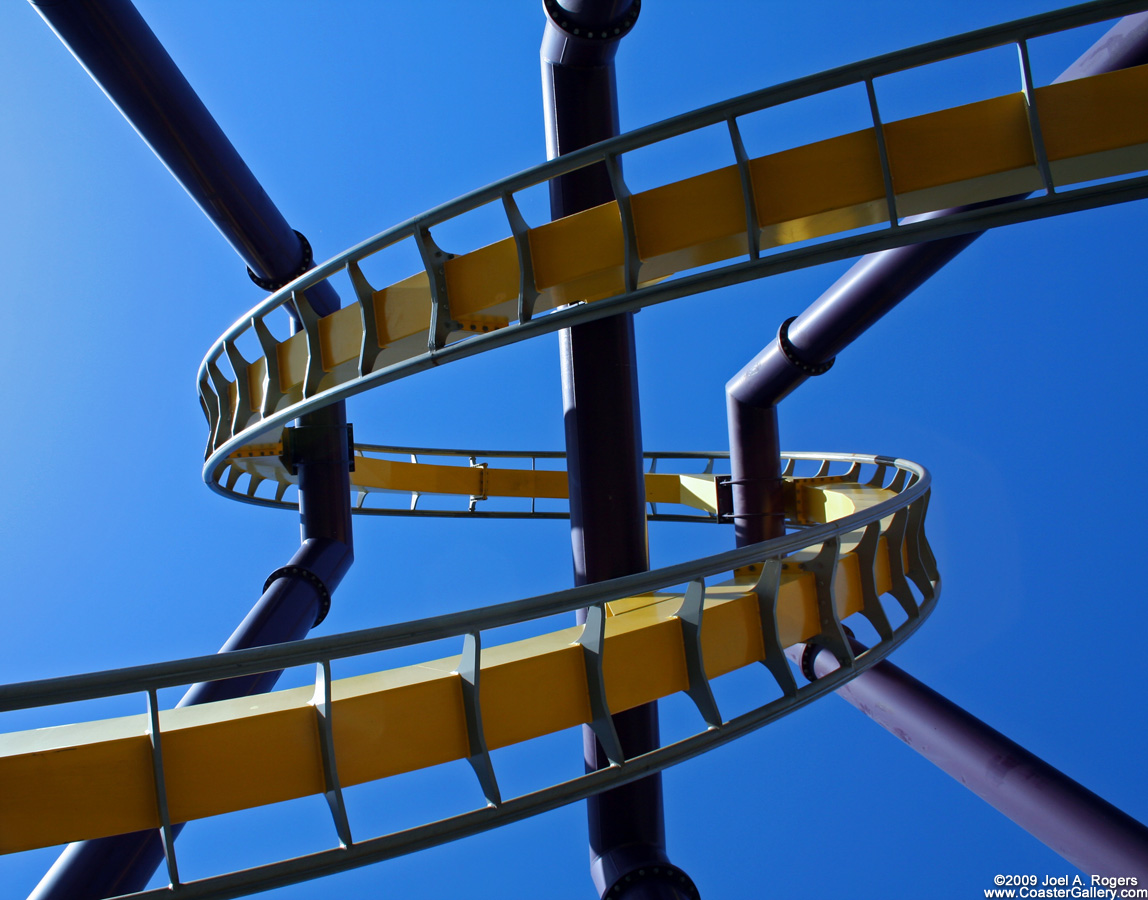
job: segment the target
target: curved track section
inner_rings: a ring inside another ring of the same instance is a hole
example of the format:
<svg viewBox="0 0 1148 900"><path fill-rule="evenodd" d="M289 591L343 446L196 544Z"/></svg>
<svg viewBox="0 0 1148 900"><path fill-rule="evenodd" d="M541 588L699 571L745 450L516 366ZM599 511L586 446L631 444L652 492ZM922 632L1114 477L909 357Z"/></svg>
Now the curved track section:
<svg viewBox="0 0 1148 900"><path fill-rule="evenodd" d="M1148 123L1136 113L1148 94L1147 66L1052 85L883 125L872 93L872 113L878 127L755 159L747 158L738 125L739 116L843 85L865 83L897 67L872 61L713 106L570 154L465 196L372 238L307 273L241 317L210 349L199 371L199 392L210 430L203 477L212 488L235 498L280 505L292 477L276 463L284 424L308 411L432 367L577 323L752 279L893 246L1148 196L1148 175L1065 190L1073 183L1117 177L1148 169ZM620 174L623 154L687 132L726 122L736 165L633 195ZM514 194L562 174L597 163L608 166L618 200L532 229L526 225ZM436 245L432 229L491 203L502 206L510 237L458 257ZM377 290L362 271L369 258L404 240L414 241L425 271ZM323 318L313 314L304 291L345 269L358 301ZM281 341L274 336L268 318L289 302L298 310L303 330ZM1009 197L1014 200L944 217L904 223L901 216ZM258 358L245 360L239 342L260 347ZM953 54L934 50L930 58L911 57L912 65ZM849 232L849 236L814 244L816 238ZM1014 199L1044 187L1043 195ZM273 496L258 493L267 481Z"/></svg>
<svg viewBox="0 0 1148 900"><path fill-rule="evenodd" d="M793 533L779 539L660 570L508 604L372 630L165 664L0 688L0 703L12 709L135 692L147 694L150 714L5 736L0 744L0 779L14 788L6 792L0 849L10 851L174 823L320 792L329 802L339 846L317 854L180 885L182 895L226 897L326 874L444 842L554 808L699 754L769 722L827 693L885 656L916 629L935 604L940 580L923 529L931 482L925 469L904 460L847 454L793 454L788 468L787 507ZM470 760L486 803L482 807L396 833L356 841L341 791L353 784L463 758ZM490 750L586 723L613 752L614 766L520 796L502 798ZM609 714L682 691L698 706L702 731L630 760L618 751ZM316 663L316 687L157 712L156 691L179 684L305 664ZM331 661L444 638L462 639L461 655L332 682ZM726 720L717 707L710 680L758 661L767 667L778 689L757 708ZM482 632L586 607L591 610L586 625L493 647L484 647ZM843 667L828 678L799 686L783 650L800 642L817 642L834 652ZM864 616L882 639L871 649L855 657L844 624L851 615ZM792 477L798 459L817 461L816 475ZM62 783L75 786L65 797L51 786ZM168 888L134 896L166 896Z"/></svg>

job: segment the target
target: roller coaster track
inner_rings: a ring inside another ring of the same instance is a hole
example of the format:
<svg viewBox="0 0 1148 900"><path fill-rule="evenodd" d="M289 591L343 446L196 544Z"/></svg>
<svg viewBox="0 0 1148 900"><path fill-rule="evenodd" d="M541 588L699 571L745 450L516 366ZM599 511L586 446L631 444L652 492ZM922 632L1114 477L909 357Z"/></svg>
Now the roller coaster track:
<svg viewBox="0 0 1148 900"><path fill-rule="evenodd" d="M1067 189L1067 185L1121 176L1148 169L1148 122L1134 112L1148 92L1148 69L1141 67L1035 88L1002 97L882 125L871 80L894 71L1003 43L995 28L978 41L946 42L814 76L722 103L597 144L508 178L404 222L307 272L238 319L212 347L199 368L199 393L211 429L203 478L219 492L265 505L281 505L291 478L278 460L282 426L301 414L429 368L586 321L749 280L864 253L1148 196L1148 176ZM751 160L746 155L737 119L778 104L857 83L866 84L876 127ZM623 154L702 128L726 123L737 164L633 195L621 176ZM525 223L513 195L561 175L593 165L606 165L618 200L532 229ZM431 229L492 203L503 206L509 237L458 257L437 246ZM362 261L404 240L414 240L426 270L377 291L363 274ZM306 302L306 289L346 269L358 301L320 319ZM266 318L290 302L298 312L303 330L282 341L276 340ZM1004 198L1012 200L939 218L905 222L900 217ZM244 360L237 342L253 332L263 355ZM275 486L273 498L257 494L264 481ZM856 233L824 242L810 240L849 231ZM356 482L369 489L385 489L360 477ZM246 491L235 490L246 473Z"/></svg>
<svg viewBox="0 0 1148 900"><path fill-rule="evenodd" d="M0 689L0 701L9 709L136 692L147 694L149 714L4 736L0 775L6 786L0 845L5 852L152 827L171 833L171 824L314 793L327 795L341 846L331 851L180 885L186 896L234 896L395 856L533 815L677 763L759 727L821 696L886 656L918 627L935 603L940 581L923 529L931 479L923 468L904 460L850 454L792 454L788 470L799 460L817 460L817 475L787 478L787 505L794 532L784 538L655 571L473 611L289 644ZM464 757L474 768L487 805L458 816L376 838L354 842L342 787ZM591 724L615 765L529 794L503 799L489 751L584 723ZM627 760L619 750L609 714L680 691L686 692L698 707L705 728L690 737ZM165 687L284 668L316 663L316 686L160 712L155 693ZM461 655L379 673L331 682L331 660L461 636ZM766 665L781 694L747 713L723 719L709 680L755 662ZM589 607L587 624L505 645L483 648L482 631ZM786 646L819 641L843 662L838 674L799 687L782 653ZM858 657L851 649L842 620L857 612L870 621L882 641ZM895 629L880 596L890 595L903 620ZM732 579L706 587L706 578L732 571ZM834 462L849 470L831 475ZM160 896L167 888L135 896Z"/></svg>
<svg viewBox="0 0 1148 900"><path fill-rule="evenodd" d="M288 644L0 688L0 709L16 709L139 692L148 697L145 715L0 736L0 850L4 853L158 826L164 833L169 877L183 897L234 897L407 853L524 818L662 769L753 730L831 691L887 655L917 628L936 602L940 578L923 530L931 480L925 468L904 460L855 454L787 454L785 537L638 575L471 611ZM1036 88L1027 68L1026 39L1142 6L1112 3L1104 9L1051 14L866 61L717 104L556 159L415 217L314 268L245 314L211 347L199 371L199 392L210 430L203 475L213 490L246 502L292 509L294 477L283 460L286 423L325 405L426 369L585 321L861 253L1148 196L1148 156L1148 123L1138 114L1148 93L1148 66ZM565 498L565 473L538 462L561 454L430 450L359 444L352 479L361 515L562 516L535 504ZM339 844L330 850L191 882L180 882L172 838L176 823L321 792L327 798ZM1023 92L897 122L883 123L872 85L875 77L1006 43L1020 46ZM486 805L391 834L356 841L341 792L347 786L461 758L473 766ZM875 127L763 157L747 157L738 119L772 106L857 83L865 86ZM502 797L490 750L589 723L614 763L606 768L517 797ZM729 511L717 454L654 454L646 479L651 518L723 522ZM725 123L734 165L640 193L630 193L621 174L624 154L697 129ZM696 734L637 757L623 758L609 715L680 691L689 694L705 727ZM514 194L573 170L604 164L618 201L533 228L525 223ZM316 665L315 687L161 712L156 692L167 687L303 665ZM460 655L333 682L331 661L440 640L461 639ZM432 229L490 203L502 206L507 238L458 257L437 246ZM756 661L767 666L779 693L747 713L724 719L709 681ZM415 242L425 270L378 290L363 273L364 260L406 239ZM484 648L484 631L587 608L586 625ZM798 685L783 650L802 642L826 645L842 666L816 682ZM345 270L358 301L322 319L311 310L305 291ZM867 619L881 639L860 656L852 651L844 620L855 613ZM268 321L291 304L301 331L280 341ZM426 494L466 498L457 510L418 508ZM1000 200L946 217L910 221L904 216ZM697 472L658 472L663 459L690 460ZM262 354L249 362L238 347L252 335ZM815 460L816 475L795 474L800 460ZM168 896L166 887L131 896Z"/></svg>

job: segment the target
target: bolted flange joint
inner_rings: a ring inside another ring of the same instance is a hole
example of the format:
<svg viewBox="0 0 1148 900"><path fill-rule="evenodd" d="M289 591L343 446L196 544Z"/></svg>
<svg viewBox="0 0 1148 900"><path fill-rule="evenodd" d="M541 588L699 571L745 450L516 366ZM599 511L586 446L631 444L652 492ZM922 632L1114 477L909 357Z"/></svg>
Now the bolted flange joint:
<svg viewBox="0 0 1148 900"><path fill-rule="evenodd" d="M344 426L304 425L284 428L282 439L282 450L279 459L290 475L297 475L299 464L326 462L347 462L351 473L355 470L353 427L350 422ZM332 435L339 439L338 431L345 431L345 445L342 439L331 440Z"/></svg>
<svg viewBox="0 0 1148 900"><path fill-rule="evenodd" d="M252 281L262 289L272 293L278 290L297 278L313 267L314 262L312 249L308 241L302 233L294 231L300 242L302 253L302 259L300 264L294 272L281 279L267 279L257 276L251 268L247 267L247 272Z"/></svg>
<svg viewBox="0 0 1148 900"><path fill-rule="evenodd" d="M786 360L796 368L808 375L815 376L828 372L832 367L835 361L835 356L824 363L816 364L808 363L799 357L796 349L789 339L788 334L788 327L797 317L793 316L783 322L779 329L777 338L779 347Z"/></svg>
<svg viewBox="0 0 1148 900"><path fill-rule="evenodd" d="M619 900L627 895L633 887L643 883L658 883L674 888L680 896L689 900L700 900L700 891L686 873L672 864L664 863L656 865L645 866L632 870L614 882L602 896L601 900Z"/></svg>
<svg viewBox="0 0 1148 900"><path fill-rule="evenodd" d="M817 681L818 677L815 670L815 660L819 653L830 648L816 637L806 642L800 658L800 672L811 683ZM842 624L842 629L850 643L855 641L855 634L849 626Z"/></svg>
<svg viewBox="0 0 1148 900"><path fill-rule="evenodd" d="M640 0L634 0L622 14L611 21L587 25L562 7L558 0L543 0L544 9L551 22L568 36L596 41L619 40L632 29L639 15L641 6Z"/></svg>
<svg viewBox="0 0 1148 900"><path fill-rule="evenodd" d="M285 578L305 581L313 587L318 595L320 604L318 613L312 627L317 627L326 617L330 610L331 604L330 591L320 577L310 570L304 567L295 565L288 565L277 569L270 574L266 580L263 588L264 594L275 581L281 578Z"/></svg>

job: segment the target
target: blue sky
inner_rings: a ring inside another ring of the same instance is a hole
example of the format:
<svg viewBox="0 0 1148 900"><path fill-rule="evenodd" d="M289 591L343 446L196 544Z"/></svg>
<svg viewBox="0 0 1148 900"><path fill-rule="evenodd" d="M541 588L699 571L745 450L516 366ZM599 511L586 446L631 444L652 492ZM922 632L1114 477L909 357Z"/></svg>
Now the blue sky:
<svg viewBox="0 0 1148 900"><path fill-rule="evenodd" d="M1145 538L1142 423L1145 209L1141 203L996 230L979 241L780 407L783 448L896 454L923 463L935 476L929 531L945 583L937 612L893 658L896 663L1142 821L1148 819L1143 747L1148 736L1133 642L1148 625L1140 557ZM202 486L199 472L206 432L194 390L196 366L218 333L262 296L227 245L29 6L3 4L0 19L8 50L0 57L0 208L6 296L0 367L9 463L1 528L6 563L0 681L27 680L213 652L298 543L293 516L225 502ZM141 11L284 213L323 259L422 210L544 159L538 52L544 17L534 0L486 4L315 3L139 2ZM829 697L741 741L665 773L669 852L709 897L968 898L990 886L994 873L1065 874L1075 870L842 701ZM1049 8L1040 2L708 4L650 0L617 57L622 123L627 129L797 76ZM560 589L572 582L565 524L357 520L356 561L320 631L327 634ZM644 441L647 450L725 450L723 383L848 267L845 262L682 300L637 316ZM563 443L556 338L550 336L393 385L349 405L359 440L425 446L560 449ZM574 806L470 840L267 896L420 896L590 898L583 808ZM336 839L319 799L192 824L179 842L186 877L327 846ZM1015 52L1007 50L877 83L887 119L1016 90ZM463 765L362 792L363 830L479 800ZM865 97L848 95L784 112L748 130L759 153L866 126ZM636 189L729 163L722 143L704 137L626 164ZM685 560L733 545L725 528L658 524L650 528L653 564ZM576 736L563 734L500 760L512 782L580 768ZM1034 43L1035 78L1046 84L1105 30L1100 26ZM24 897L57 854L48 850L0 859L2 896ZM667 730L686 727L686 706L666 704ZM31 714L5 714L5 729L46 724ZM139 711L114 705L86 707L85 717Z"/></svg>

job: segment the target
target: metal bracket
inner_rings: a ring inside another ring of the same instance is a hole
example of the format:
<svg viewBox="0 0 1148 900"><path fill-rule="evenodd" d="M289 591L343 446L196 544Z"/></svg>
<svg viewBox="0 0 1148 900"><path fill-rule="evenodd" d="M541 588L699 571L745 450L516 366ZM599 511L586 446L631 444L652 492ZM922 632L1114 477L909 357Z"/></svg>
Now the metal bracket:
<svg viewBox="0 0 1148 900"><path fill-rule="evenodd" d="M647 474L656 474L658 458L659 457L655 456L651 458L650 467ZM651 517L657 515L657 503L649 500L648 503Z"/></svg>
<svg viewBox="0 0 1148 900"><path fill-rule="evenodd" d="M732 475L716 475L715 479L716 513L719 521L731 521L734 513L732 485Z"/></svg>
<svg viewBox="0 0 1148 900"><path fill-rule="evenodd" d="M882 123L879 111L872 77L866 77L865 82L871 114L874 125L874 131L883 178L889 223L892 228L900 227L890 162Z"/></svg>
<svg viewBox="0 0 1148 900"><path fill-rule="evenodd" d="M280 461L289 474L295 477L298 473L297 467L302 464L325 462L347 462L349 471L355 471L353 423L343 426L311 425L288 426L283 429L282 438L282 451L279 457ZM346 434L346 450L344 454L341 447L336 451L332 438L344 427Z"/></svg>
<svg viewBox="0 0 1148 900"><path fill-rule="evenodd" d="M834 655L843 669L854 665L854 655L837 610L834 585L834 580L840 556L840 538L834 537L824 542L815 559L802 564L802 568L814 574L820 631L818 638Z"/></svg>
<svg viewBox="0 0 1148 900"><path fill-rule="evenodd" d="M198 384L198 390L201 406L208 421L209 430L208 441L203 458L208 459L217 445L215 440L220 420L220 399L213 387L209 382L208 374L201 374Z"/></svg>
<svg viewBox="0 0 1148 900"><path fill-rule="evenodd" d="M207 373L217 399L218 407L218 413L212 437L212 450L216 448L233 436L232 425L234 411L231 401L230 383L224 376L214 359L207 362Z"/></svg>
<svg viewBox="0 0 1148 900"><path fill-rule="evenodd" d="M930 496L928 491L908 507L906 534L906 549L908 558L907 575L919 589L925 602L933 600L936 592L934 584L939 578L931 551L924 536L924 520Z"/></svg>
<svg viewBox="0 0 1148 900"><path fill-rule="evenodd" d="M718 728L724 723L715 700L705 669L701 638L705 590L704 581L700 579L689 583L677 616L681 626L689 686L687 691L709 729Z"/></svg>
<svg viewBox="0 0 1148 900"><path fill-rule="evenodd" d="M592 719L590 725L612 766L621 765L625 760L607 701L604 678L603 659L605 623L606 618L604 602L587 607L585 624L578 642L582 646L590 708Z"/></svg>
<svg viewBox="0 0 1148 900"><path fill-rule="evenodd" d="M303 395L305 399L315 394L325 373L323 363L318 323L319 317L312 308L303 291L292 291L292 297L299 319L300 326L305 336L307 351L306 371L303 386Z"/></svg>
<svg viewBox="0 0 1148 900"><path fill-rule="evenodd" d="M863 601L862 613L874 628L883 641L892 638L893 630L879 598L876 580L876 567L880 536L880 521L873 521L867 526L861 540L855 548L853 552L857 558L860 583Z"/></svg>
<svg viewBox="0 0 1148 900"><path fill-rule="evenodd" d="M641 264L632 207L632 196L622 177L621 166L617 154L607 154L604 159L612 188L619 209L624 245L624 287L627 294L637 289L639 271Z"/></svg>
<svg viewBox="0 0 1148 900"><path fill-rule="evenodd" d="M356 261L350 260L347 266L347 271L358 301L363 332L360 350L358 368L360 377L364 377L371 372L385 347L379 340L379 336L374 299L375 291L366 279Z"/></svg>
<svg viewBox="0 0 1148 900"><path fill-rule="evenodd" d="M904 546L908 524L908 511L902 508L894 514L885 533L889 563L889 570L891 585L890 592L906 613L910 621L920 616L920 611L906 576L904 560Z"/></svg>
<svg viewBox="0 0 1148 900"><path fill-rule="evenodd" d="M727 121L728 128L736 159L741 183L745 212L748 254L751 261L760 258L760 239L761 231L758 221L756 203L748 157L735 117L731 116Z"/></svg>
<svg viewBox="0 0 1148 900"><path fill-rule="evenodd" d="M249 478L249 483L246 492L246 496L251 497L255 497L259 486L267 479L264 477L255 473L250 473Z"/></svg>
<svg viewBox="0 0 1148 900"><path fill-rule="evenodd" d="M488 463L478 463L475 457L470 457L470 468L479 470L479 493L470 496L468 508L468 512L474 512L478 501L487 499L487 477Z"/></svg>
<svg viewBox="0 0 1148 900"><path fill-rule="evenodd" d="M324 794L331 812L337 835L343 847L350 847L353 842L344 799L338 775L331 719L332 709L330 661L325 659L316 664L315 692L311 704L315 708L324 784Z"/></svg>
<svg viewBox="0 0 1148 900"><path fill-rule="evenodd" d="M436 245L431 236L428 226L420 225L415 228L414 238L428 276L432 302L429 332L428 349L433 352L445 346L447 338L455 325L451 318L445 270L445 262L454 256L444 251Z"/></svg>
<svg viewBox="0 0 1148 900"><path fill-rule="evenodd" d="M763 650L762 662L770 671L787 698L797 694L797 684L782 647L777 616L777 608L783 564L780 559L766 559L761 563L762 569L753 591L757 597Z"/></svg>
<svg viewBox="0 0 1148 900"><path fill-rule="evenodd" d="M469 749L468 761L474 771L489 807L498 807L502 800L483 730L480 700L480 671L481 638L478 632L465 634L463 648L458 671L461 681L462 694L467 730Z"/></svg>
<svg viewBox="0 0 1148 900"><path fill-rule="evenodd" d="M164 854L170 882L173 887L180 885L174 843L175 836L170 816L163 765L157 689L151 688L147 694L148 733L151 749L151 758L156 800Z"/></svg>
<svg viewBox="0 0 1148 900"><path fill-rule="evenodd" d="M1030 133L1036 164L1047 194L1052 195L1056 193L1046 148L1043 138L1036 101L1027 41L1022 39L1017 42L1018 54L1022 77L1022 89L1025 100Z"/></svg>
<svg viewBox="0 0 1148 900"><path fill-rule="evenodd" d="M253 413L251 405L250 386L248 374L249 363L242 355L234 341L226 339L223 343L224 352L235 377L236 395L232 429L234 433L242 432L248 425Z"/></svg>
<svg viewBox="0 0 1148 900"><path fill-rule="evenodd" d="M536 285L533 268L532 253L529 241L529 227L521 213L512 193L507 192L502 195L503 205L515 243L519 268L518 320L521 325L531 320L539 294Z"/></svg>
<svg viewBox="0 0 1148 900"><path fill-rule="evenodd" d="M283 397L278 351L280 344L271 333L262 317L253 317L251 322L260 344L266 366L266 380L263 401L259 412L262 417L267 417L276 411L278 404Z"/></svg>

